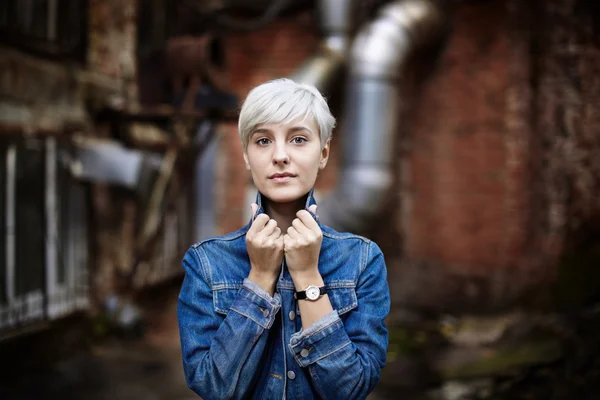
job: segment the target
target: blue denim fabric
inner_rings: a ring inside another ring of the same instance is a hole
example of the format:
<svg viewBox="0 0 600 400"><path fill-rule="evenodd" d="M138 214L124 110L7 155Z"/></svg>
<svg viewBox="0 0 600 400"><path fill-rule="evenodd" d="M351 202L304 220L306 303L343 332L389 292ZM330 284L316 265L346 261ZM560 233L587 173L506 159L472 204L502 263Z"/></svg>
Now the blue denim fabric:
<svg viewBox="0 0 600 400"><path fill-rule="evenodd" d="M245 239L250 223L238 231L196 243L187 251L183 259L185 274L178 302L178 314L184 370L188 386L205 400L218 399L364 399L377 383L386 362L388 334L384 321L390 310L390 299L384 255L375 243L358 235L338 232L319 223L323 236L319 265L334 311L304 330L297 302L294 298L294 285L284 261L273 297L247 278L250 268ZM306 209L315 202L312 189L307 198ZM264 212L260 192L257 197L258 214Z"/></svg>

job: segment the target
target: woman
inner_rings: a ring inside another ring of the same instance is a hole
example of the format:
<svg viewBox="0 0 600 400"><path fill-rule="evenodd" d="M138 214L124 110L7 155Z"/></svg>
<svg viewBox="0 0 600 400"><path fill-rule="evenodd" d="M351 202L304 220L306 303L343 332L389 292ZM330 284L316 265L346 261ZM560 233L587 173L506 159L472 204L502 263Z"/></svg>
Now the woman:
<svg viewBox="0 0 600 400"><path fill-rule="evenodd" d="M312 190L319 171L327 165L334 119L325 100L316 88L286 79L279 79L258 86L249 93L242 107L239 119L239 131L244 149L244 160L258 190L257 201L252 206L252 221L238 231L199 242L188 250L183 260L185 275L178 303L178 314L185 376L189 387L205 399L255 398L260 399L363 399L375 386L385 365L388 335L384 320L389 311L390 303L384 258L377 244L359 236L338 232L319 223Z"/></svg>

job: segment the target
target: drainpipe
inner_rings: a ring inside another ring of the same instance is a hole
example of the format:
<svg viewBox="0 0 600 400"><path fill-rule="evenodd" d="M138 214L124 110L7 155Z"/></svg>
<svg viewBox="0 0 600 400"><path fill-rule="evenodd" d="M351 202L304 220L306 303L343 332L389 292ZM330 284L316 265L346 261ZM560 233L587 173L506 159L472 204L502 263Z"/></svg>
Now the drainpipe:
<svg viewBox="0 0 600 400"><path fill-rule="evenodd" d="M310 84L318 88L321 92L326 93L330 84L344 66L350 42L354 0L319 0L317 12L319 20L319 29L323 37L314 54L305 62L299 68L290 78L297 82Z"/></svg>
<svg viewBox="0 0 600 400"><path fill-rule="evenodd" d="M344 123L342 164L339 172L337 184L330 195L319 203L319 215L322 222L340 231L362 232L380 211L389 195L394 176L395 143L399 128L401 89L399 84L405 64L417 50L441 38L445 25L445 12L432 0L407 0L393 2L383 7L377 18L360 30L352 46L347 86Z"/></svg>

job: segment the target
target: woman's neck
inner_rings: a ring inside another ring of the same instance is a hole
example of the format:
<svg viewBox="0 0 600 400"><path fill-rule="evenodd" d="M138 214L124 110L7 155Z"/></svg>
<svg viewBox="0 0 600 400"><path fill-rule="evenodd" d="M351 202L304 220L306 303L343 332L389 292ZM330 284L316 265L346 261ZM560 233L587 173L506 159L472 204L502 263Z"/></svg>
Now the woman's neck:
<svg viewBox="0 0 600 400"><path fill-rule="evenodd" d="M282 234L287 233L287 229L292 225L292 221L296 218L296 214L299 210L303 209L306 202L306 196L304 196L296 201L285 203L278 203L265 199L264 209L266 214L277 222L277 226L281 229Z"/></svg>

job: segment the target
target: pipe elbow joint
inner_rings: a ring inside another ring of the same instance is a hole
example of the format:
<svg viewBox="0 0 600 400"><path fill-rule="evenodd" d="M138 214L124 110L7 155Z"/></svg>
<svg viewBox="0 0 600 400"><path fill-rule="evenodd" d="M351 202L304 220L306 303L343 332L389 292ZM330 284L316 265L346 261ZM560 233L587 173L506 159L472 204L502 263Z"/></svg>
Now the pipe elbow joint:
<svg viewBox="0 0 600 400"><path fill-rule="evenodd" d="M408 0L394 2L384 7L375 21L363 29L357 36L351 50L350 61L352 74L365 77L387 79L396 79L400 77L402 67L413 50L433 41L441 35L445 21L443 12L436 4L429 0Z"/></svg>

